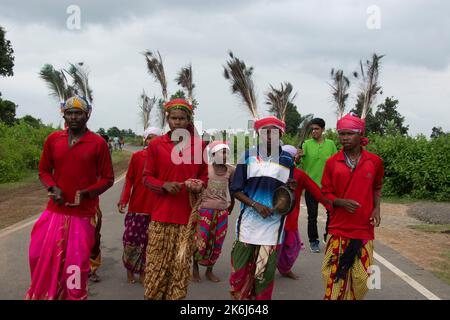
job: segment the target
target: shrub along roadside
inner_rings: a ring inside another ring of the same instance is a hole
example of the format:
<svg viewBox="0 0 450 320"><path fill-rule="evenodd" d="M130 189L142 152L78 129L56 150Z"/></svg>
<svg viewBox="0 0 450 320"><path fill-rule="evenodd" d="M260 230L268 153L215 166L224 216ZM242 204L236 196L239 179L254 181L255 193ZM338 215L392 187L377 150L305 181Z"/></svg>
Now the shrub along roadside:
<svg viewBox="0 0 450 320"><path fill-rule="evenodd" d="M12 126L8 126L0 122L0 183L11 182L18 181L30 171L38 168L39 161L45 139L50 133L56 130L50 126L46 126L34 127L22 120L18 120L20 121Z"/></svg>
<svg viewBox="0 0 450 320"><path fill-rule="evenodd" d="M428 140L425 136L421 135L414 137L404 136L397 134L381 136L376 134L371 134L369 137L369 143L367 150L380 156L383 160L385 171L385 176L383 182L383 195L394 197L403 197L418 199L426 199L442 201L450 201L450 136L445 135ZM338 134L333 130L329 129L324 134L325 138L333 140L340 149ZM294 136L285 135L282 140L286 144L296 145L298 138Z"/></svg>

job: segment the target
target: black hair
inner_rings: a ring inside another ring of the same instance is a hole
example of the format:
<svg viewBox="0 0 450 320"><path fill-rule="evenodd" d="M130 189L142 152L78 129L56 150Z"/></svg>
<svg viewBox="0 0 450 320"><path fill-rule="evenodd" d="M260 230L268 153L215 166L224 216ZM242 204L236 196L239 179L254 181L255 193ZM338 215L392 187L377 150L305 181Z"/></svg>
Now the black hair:
<svg viewBox="0 0 450 320"><path fill-rule="evenodd" d="M323 130L325 127L325 121L321 118L315 118L310 121L309 125L313 125L314 124L320 126Z"/></svg>

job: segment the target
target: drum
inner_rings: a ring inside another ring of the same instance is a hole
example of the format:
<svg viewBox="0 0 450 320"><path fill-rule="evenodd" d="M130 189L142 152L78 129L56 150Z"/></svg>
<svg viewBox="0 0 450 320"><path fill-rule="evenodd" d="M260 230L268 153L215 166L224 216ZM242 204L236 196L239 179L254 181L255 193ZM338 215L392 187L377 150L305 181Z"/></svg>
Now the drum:
<svg viewBox="0 0 450 320"><path fill-rule="evenodd" d="M275 191L273 195L272 202L272 207L276 213L280 214L281 215L285 215L292 211L295 205L295 196L293 192L289 187L285 186L279 186Z"/></svg>

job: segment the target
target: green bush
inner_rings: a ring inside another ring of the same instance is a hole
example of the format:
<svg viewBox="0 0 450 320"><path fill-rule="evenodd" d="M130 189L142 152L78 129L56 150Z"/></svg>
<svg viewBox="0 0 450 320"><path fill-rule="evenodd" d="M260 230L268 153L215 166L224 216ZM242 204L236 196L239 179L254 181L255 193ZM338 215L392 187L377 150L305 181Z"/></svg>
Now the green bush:
<svg viewBox="0 0 450 320"><path fill-rule="evenodd" d="M8 126L0 122L0 183L11 182L17 181L25 175L28 171L37 169L45 139L55 129L50 126L43 126L36 128L22 120L12 126Z"/></svg>
<svg viewBox="0 0 450 320"><path fill-rule="evenodd" d="M366 149L375 153L383 159L385 172L383 191L384 195L401 196L407 196L419 199L432 199L444 201L450 201L450 163L449 159L450 151L450 137L443 137L427 140L424 136L420 135L416 137L404 137L400 135L384 136L373 135L369 137L370 142Z"/></svg>

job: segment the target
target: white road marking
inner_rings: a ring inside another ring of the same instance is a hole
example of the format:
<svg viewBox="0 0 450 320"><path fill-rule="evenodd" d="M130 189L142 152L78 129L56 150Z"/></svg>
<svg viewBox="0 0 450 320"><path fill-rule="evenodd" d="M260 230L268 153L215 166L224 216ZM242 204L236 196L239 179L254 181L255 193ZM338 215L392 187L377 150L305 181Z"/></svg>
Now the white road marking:
<svg viewBox="0 0 450 320"><path fill-rule="evenodd" d="M18 231L36 222L37 219L39 218L40 214L39 214L25 220L5 228L0 231L0 238L2 238L8 235ZM119 178L115 180L114 185L118 183L125 178L126 174L127 173L123 173Z"/></svg>
<svg viewBox="0 0 450 320"><path fill-rule="evenodd" d="M402 271L388 261L384 258L375 252L374 253L374 258L395 274L424 296L429 300L441 300L440 298L431 292L419 283Z"/></svg>

